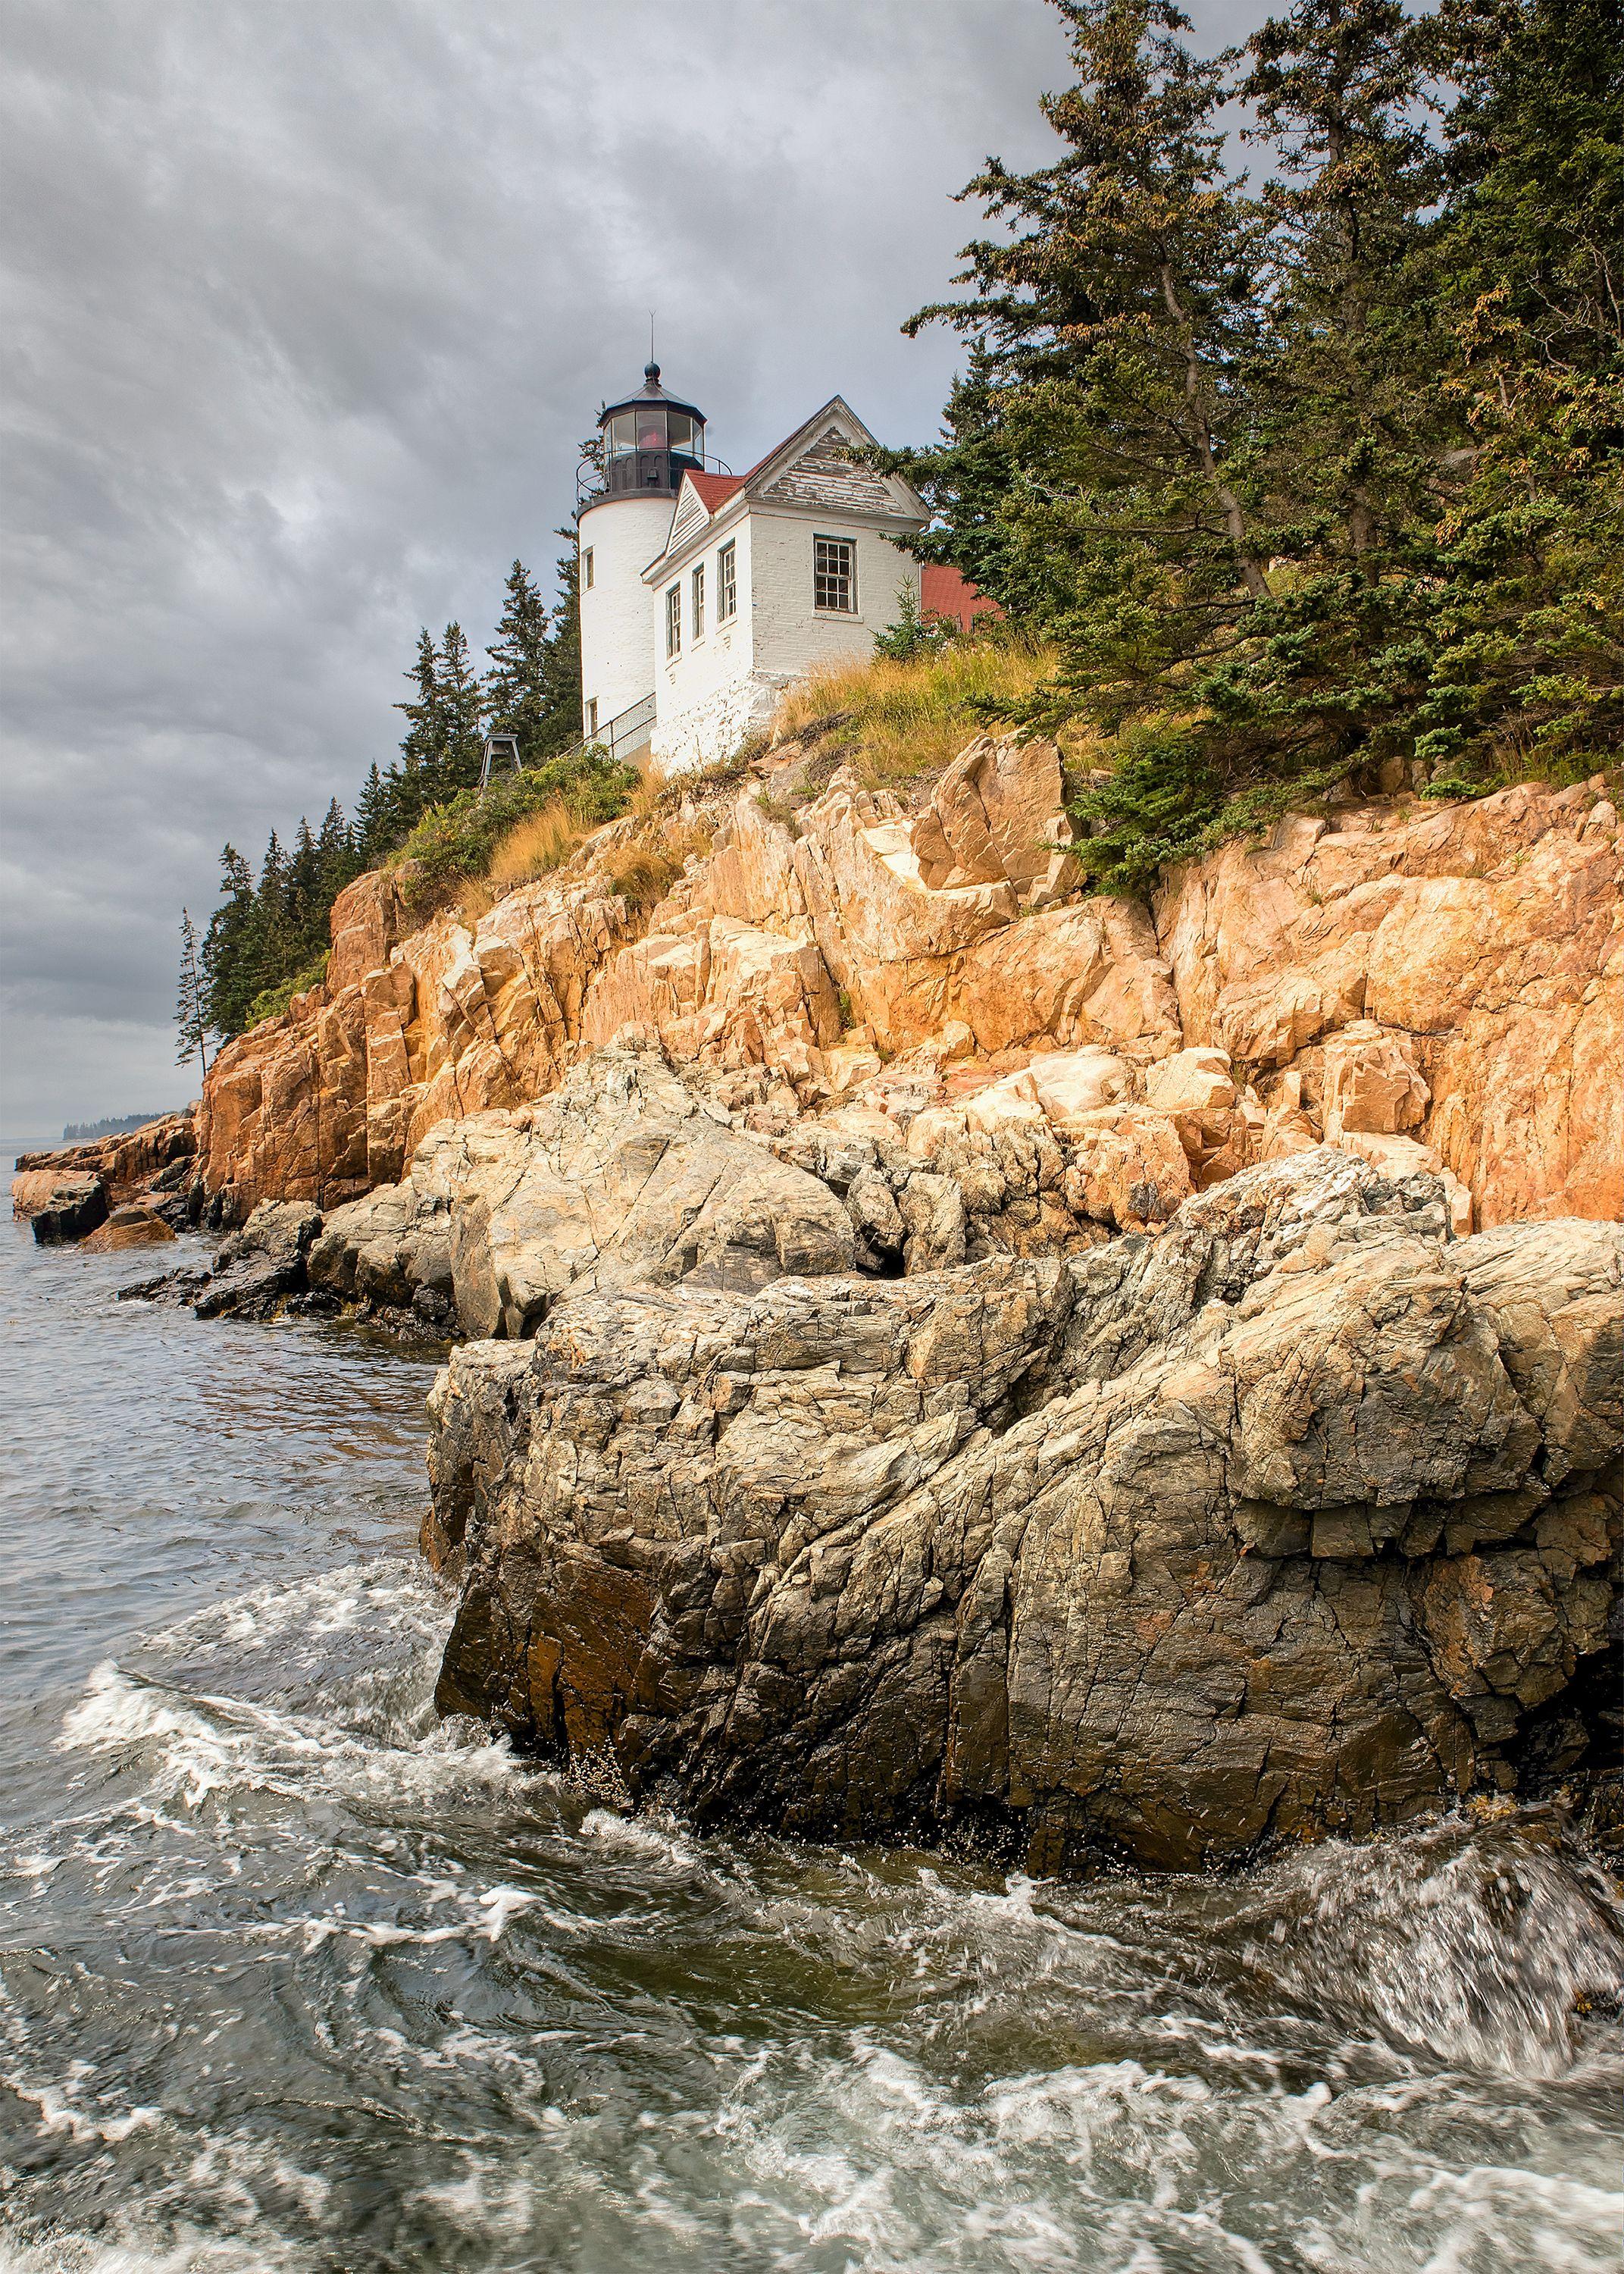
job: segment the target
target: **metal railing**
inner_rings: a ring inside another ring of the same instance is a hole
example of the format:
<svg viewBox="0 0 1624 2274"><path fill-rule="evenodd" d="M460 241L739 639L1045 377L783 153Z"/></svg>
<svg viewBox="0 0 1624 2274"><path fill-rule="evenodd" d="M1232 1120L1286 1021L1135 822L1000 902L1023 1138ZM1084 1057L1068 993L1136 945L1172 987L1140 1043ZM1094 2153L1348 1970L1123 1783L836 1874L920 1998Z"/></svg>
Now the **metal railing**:
<svg viewBox="0 0 1624 2274"><path fill-rule="evenodd" d="M542 764L560 763L581 757L590 750L600 749L613 761L626 760L649 745L655 719L655 697L651 693L560 752L552 753ZM479 787L482 796L496 767L507 764L515 773L524 771L516 738L510 734L500 733L486 735Z"/></svg>
<svg viewBox="0 0 1624 2274"><path fill-rule="evenodd" d="M576 514L610 496L648 494L675 497L684 473L689 471L710 472L730 477L733 470L726 463L708 454L702 458L688 452L662 449L618 452L604 464L584 459L576 469Z"/></svg>

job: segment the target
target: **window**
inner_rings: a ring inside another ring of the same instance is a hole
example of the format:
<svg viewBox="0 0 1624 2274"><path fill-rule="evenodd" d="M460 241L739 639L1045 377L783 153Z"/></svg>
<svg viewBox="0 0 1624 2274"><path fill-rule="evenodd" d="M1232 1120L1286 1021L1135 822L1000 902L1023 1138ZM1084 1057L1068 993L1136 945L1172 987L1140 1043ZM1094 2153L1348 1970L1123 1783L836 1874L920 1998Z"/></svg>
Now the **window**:
<svg viewBox="0 0 1624 2274"><path fill-rule="evenodd" d="M598 720L598 704L597 698L591 698L586 703L584 729L586 734L589 738L597 734Z"/></svg>
<svg viewBox="0 0 1624 2274"><path fill-rule="evenodd" d="M705 575L704 564L701 563L693 568L691 578L690 630L692 639L697 642L704 633Z"/></svg>
<svg viewBox="0 0 1624 2274"><path fill-rule="evenodd" d="M583 589L592 589L594 584L594 548L587 547L582 555L582 579Z"/></svg>
<svg viewBox="0 0 1624 2274"><path fill-rule="evenodd" d="M677 584L668 589L665 597L665 651L668 659L675 658L681 651L681 638L680 584Z"/></svg>
<svg viewBox="0 0 1624 2274"><path fill-rule="evenodd" d="M817 610L855 614L854 541L820 537L814 538L815 606Z"/></svg>
<svg viewBox="0 0 1624 2274"><path fill-rule="evenodd" d="M732 619L737 612L736 543L731 541L719 549L718 558L718 592L717 613L718 623Z"/></svg>

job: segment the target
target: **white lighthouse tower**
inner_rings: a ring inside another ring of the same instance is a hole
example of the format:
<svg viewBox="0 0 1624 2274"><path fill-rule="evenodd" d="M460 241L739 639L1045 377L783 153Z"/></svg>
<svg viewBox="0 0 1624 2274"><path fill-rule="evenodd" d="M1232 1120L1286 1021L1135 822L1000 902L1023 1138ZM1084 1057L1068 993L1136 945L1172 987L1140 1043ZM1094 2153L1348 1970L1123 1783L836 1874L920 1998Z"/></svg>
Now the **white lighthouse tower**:
<svg viewBox="0 0 1624 2274"><path fill-rule="evenodd" d="M686 473L704 468L704 420L697 407L669 395L660 384L660 366L650 361L638 392L606 405L598 418L603 463L577 511L577 525L583 734L607 741L619 757L646 744L653 721L656 680L655 616L659 599L643 581L643 571L666 544L675 498Z"/></svg>

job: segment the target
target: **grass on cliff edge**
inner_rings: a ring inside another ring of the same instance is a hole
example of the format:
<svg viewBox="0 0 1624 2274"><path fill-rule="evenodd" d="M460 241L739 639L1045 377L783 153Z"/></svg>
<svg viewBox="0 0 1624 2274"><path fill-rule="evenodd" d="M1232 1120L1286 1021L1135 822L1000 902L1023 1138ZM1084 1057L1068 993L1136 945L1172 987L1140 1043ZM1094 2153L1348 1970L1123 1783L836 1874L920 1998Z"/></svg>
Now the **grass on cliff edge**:
<svg viewBox="0 0 1624 2274"><path fill-rule="evenodd" d="M906 779L946 766L976 735L1016 719L1039 685L1052 674L1058 660L1055 650L1006 634L1003 637L965 640L906 659L883 656L824 666L786 691L774 720L775 738L825 736L871 787Z"/></svg>

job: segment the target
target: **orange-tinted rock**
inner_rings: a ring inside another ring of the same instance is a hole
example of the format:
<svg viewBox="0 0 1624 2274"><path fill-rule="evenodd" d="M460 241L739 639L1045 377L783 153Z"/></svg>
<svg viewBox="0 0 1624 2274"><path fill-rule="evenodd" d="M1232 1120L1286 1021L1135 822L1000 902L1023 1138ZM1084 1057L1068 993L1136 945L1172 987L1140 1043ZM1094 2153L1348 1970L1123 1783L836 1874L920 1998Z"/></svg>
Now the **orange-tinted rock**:
<svg viewBox="0 0 1624 2274"><path fill-rule="evenodd" d="M1343 815L1336 826L1299 817L1282 824L1265 847L1234 847L1174 874L1156 900L1159 934L1173 970L1186 1041L1215 1043L1255 1070L1284 1068L1325 1044L1327 1111L1352 1103L1357 1126L1373 1134L1408 1133L1436 1153L1471 1193L1479 1223L1568 1215L1612 1219L1624 1214L1624 876L1616 814L1596 784L1557 792L1535 783L1460 806L1377 807ZM1369 1084L1328 1039L1357 1026L1360 1065L1405 1059L1415 1081L1393 1075L1410 1103L1376 1107ZM1414 1111L1419 1117L1373 1130L1370 1111ZM1274 1143L1296 1140L1281 1116Z"/></svg>
<svg viewBox="0 0 1624 2274"><path fill-rule="evenodd" d="M811 1111L900 1081L899 1100L951 1063L958 1098L988 1092L1033 1062L1093 1052L1124 1069L1111 1099L989 1096L978 1115L1043 1115L1060 1135L1101 1103L1147 1103L1178 1141L1197 1187L1340 1134L1405 1138L1427 1149L1471 1193L1477 1219L1624 1213L1624 953L1617 814L1595 789L1520 788L1461 806L1389 805L1282 823L1267 846L1235 846L1170 876L1154 909L1064 890L1059 762L1049 745L974 743L929 792L868 791L844 772L793 809L748 784L694 791L687 842L711 836L657 907L641 915L613 890L614 861L638 824L613 824L554 876L518 888L470 926L447 912L413 927L394 877L361 877L336 903L327 982L219 1054L197 1133L206 1184L240 1216L266 1197L336 1202L398 1178L428 1130L484 1109L520 1107L554 1089L575 1055L628 1034L658 1039L678 1059L779 1076Z"/></svg>
<svg viewBox="0 0 1624 2274"><path fill-rule="evenodd" d="M1166 1221L1193 1189L1188 1161L1171 1118L1139 1107L1111 1107L1083 1118L1073 1133L1075 1154L1065 1178L1066 1198L1075 1212L1119 1230L1139 1229Z"/></svg>
<svg viewBox="0 0 1624 2274"><path fill-rule="evenodd" d="M89 1168L32 1169L15 1175L11 1186L13 1218L32 1224L36 1241L43 1245L83 1239L105 1219L108 1210L106 1185L101 1176ZM24 1159L39 1159L40 1156L23 1156Z"/></svg>
<svg viewBox="0 0 1624 2274"><path fill-rule="evenodd" d="M177 1236L167 1222L151 1209L139 1205L126 1205L113 1211L103 1224L87 1236L81 1244L84 1252L113 1252L169 1243Z"/></svg>

